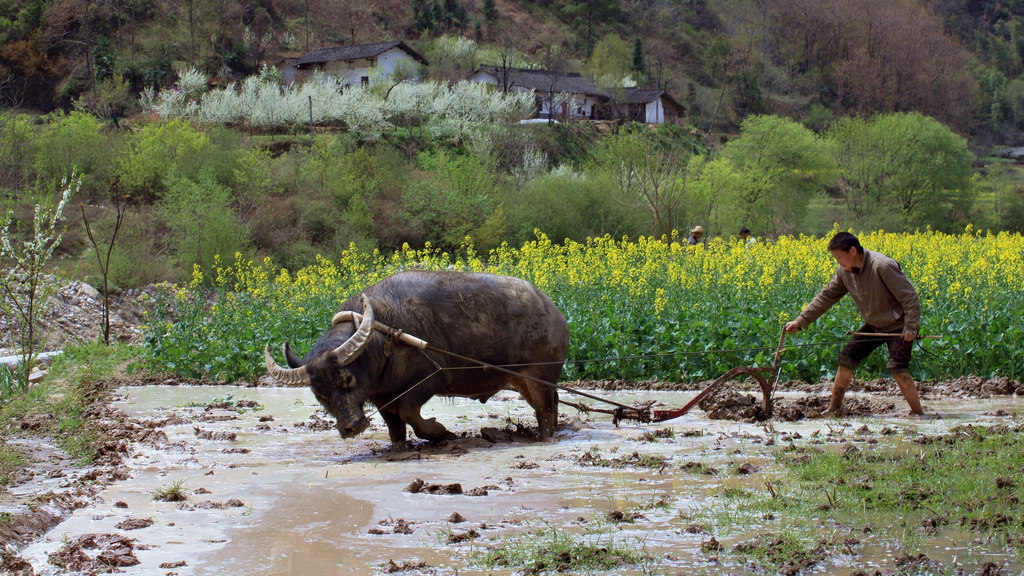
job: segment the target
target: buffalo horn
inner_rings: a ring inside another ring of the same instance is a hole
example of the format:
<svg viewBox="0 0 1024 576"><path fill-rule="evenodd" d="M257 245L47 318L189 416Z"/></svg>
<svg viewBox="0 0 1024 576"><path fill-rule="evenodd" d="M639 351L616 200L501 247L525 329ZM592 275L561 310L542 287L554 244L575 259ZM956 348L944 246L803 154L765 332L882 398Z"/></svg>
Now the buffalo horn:
<svg viewBox="0 0 1024 576"><path fill-rule="evenodd" d="M362 319L355 333L345 342L332 351L341 366L347 365L356 359L368 344L374 328L374 312L368 298L362 294L363 310L363 314Z"/></svg>
<svg viewBox="0 0 1024 576"><path fill-rule="evenodd" d="M305 366L293 369L280 367L273 358L268 345L265 348L265 361L268 373L272 377L279 382L287 386L304 386L309 385L310 381Z"/></svg>

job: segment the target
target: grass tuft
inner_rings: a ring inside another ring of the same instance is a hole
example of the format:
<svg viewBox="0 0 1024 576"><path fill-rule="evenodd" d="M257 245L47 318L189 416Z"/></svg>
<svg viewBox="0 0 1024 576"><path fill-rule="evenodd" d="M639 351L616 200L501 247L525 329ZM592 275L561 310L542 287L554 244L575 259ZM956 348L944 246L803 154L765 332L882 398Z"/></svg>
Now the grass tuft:
<svg viewBox="0 0 1024 576"><path fill-rule="evenodd" d="M157 501L172 502L183 502L188 500L188 495L185 486L185 482L182 478L175 481L169 486L159 488L153 492L153 500Z"/></svg>
<svg viewBox="0 0 1024 576"><path fill-rule="evenodd" d="M509 568L528 575L559 573L575 573L614 569L647 562L652 559L637 542L616 542L614 536L606 534L576 534L548 526L501 541L500 545L488 549L478 561L486 568Z"/></svg>

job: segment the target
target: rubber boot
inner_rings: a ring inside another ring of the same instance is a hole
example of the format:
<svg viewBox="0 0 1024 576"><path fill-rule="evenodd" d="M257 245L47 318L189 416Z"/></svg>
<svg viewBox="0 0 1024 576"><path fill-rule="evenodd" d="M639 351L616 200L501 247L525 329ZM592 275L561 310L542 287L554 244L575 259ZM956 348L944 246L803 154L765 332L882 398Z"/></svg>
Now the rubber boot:
<svg viewBox="0 0 1024 576"><path fill-rule="evenodd" d="M833 385L829 406L822 416L836 416L841 415L843 402L847 390L852 380L853 373L852 369L840 365L837 371Z"/></svg>
<svg viewBox="0 0 1024 576"><path fill-rule="evenodd" d="M914 382L909 373L903 372L892 375L897 382L902 394L909 406L911 414L916 415L923 415L923 410L920 401L919 395Z"/></svg>

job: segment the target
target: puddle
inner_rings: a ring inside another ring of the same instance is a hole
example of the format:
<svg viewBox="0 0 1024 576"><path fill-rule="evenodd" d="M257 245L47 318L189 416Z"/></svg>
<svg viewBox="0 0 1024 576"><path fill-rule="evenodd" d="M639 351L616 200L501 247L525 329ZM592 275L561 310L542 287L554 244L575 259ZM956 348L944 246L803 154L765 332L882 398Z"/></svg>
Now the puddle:
<svg viewBox="0 0 1024 576"><path fill-rule="evenodd" d="M662 424L647 425L625 422L617 429L606 414L583 415L564 405L556 441L543 443L489 442L479 436L482 427L505 428L511 422L532 423L532 410L513 393L503 393L484 404L462 399L436 399L423 408L424 417L435 417L461 438L436 445L416 442L414 450L392 451L381 418L359 437L346 440L312 416L320 407L307 389L147 386L122 389L118 407L131 417L152 421L171 420L129 459L132 477L103 489L93 504L80 510L20 554L41 574L62 574L46 560L65 542L87 534L120 534L134 539L137 565L118 568L126 574L373 575L385 573L391 560L403 574L512 575L513 570L479 568L471 560L480 550L526 530L548 527L577 531L613 524L615 543L634 542L654 558L649 564L602 573L621 575L693 573L731 574L744 567L710 561L700 547L710 535L688 532L679 512L704 508L724 484L763 484L770 435L763 424L708 420L700 410ZM990 400L925 400L926 409L943 417L923 420L887 416L771 423L776 435L842 434L851 439L864 424L874 432L888 426L907 435L940 433L965 422L1006 422L1006 417L987 416L993 412L1024 413L1024 398L1000 397ZM1024 571L1020 558L994 553L989 557L970 556L954 534L939 533L929 540L929 559L977 568L984 562L1006 562L1004 570ZM626 405L654 399L668 407L683 406L695 392L600 392ZM653 466L583 466L579 459L590 453L635 464L633 452L670 461L665 471ZM869 543L858 553L857 564L892 571L896 551ZM745 477L685 473L679 468L689 462L726 471L748 462L757 472ZM176 485L188 494L187 503L154 501L154 493ZM262 409L206 409L207 404L230 397L231 402L255 401ZM806 573L849 574L849 567L819 564ZM636 522L613 522L608 513L633 511L643 514ZM672 428L676 436L651 442L644 434ZM418 493L408 490L417 479L425 485ZM473 530L479 537L457 541ZM729 547L744 537L721 541Z"/></svg>

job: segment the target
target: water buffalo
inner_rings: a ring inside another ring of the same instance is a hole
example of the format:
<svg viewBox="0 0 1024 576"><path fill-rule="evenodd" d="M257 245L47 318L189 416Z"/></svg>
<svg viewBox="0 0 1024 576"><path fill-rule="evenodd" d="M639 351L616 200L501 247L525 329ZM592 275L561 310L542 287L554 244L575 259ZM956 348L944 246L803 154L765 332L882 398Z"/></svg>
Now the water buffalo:
<svg viewBox="0 0 1024 576"><path fill-rule="evenodd" d="M500 390L514 389L533 407L538 423L538 437L551 438L557 421L558 397L556 388L518 375L558 383L568 347L569 331L564 315L543 292L524 280L491 274L448 271L405 271L384 279L343 303L331 328L320 337L306 357L299 360L285 343L284 352L289 368L278 366L267 347L265 355L268 374L285 385L310 386L317 400L335 417L342 438L355 437L370 425L363 407L368 402L376 407L387 425L392 443L405 441L407 423L419 438L435 441L449 436L447 429L433 418L423 419L420 408L435 395L473 398L485 402ZM425 340L430 345L425 350L405 343L394 334L382 330L381 324ZM484 367L439 351L452 352L466 358L513 370L515 374Z"/></svg>

